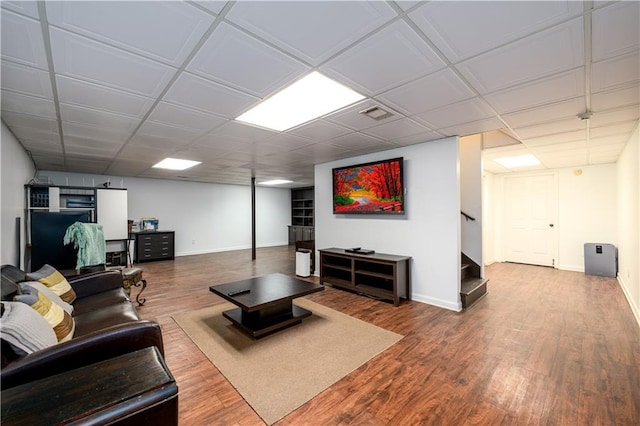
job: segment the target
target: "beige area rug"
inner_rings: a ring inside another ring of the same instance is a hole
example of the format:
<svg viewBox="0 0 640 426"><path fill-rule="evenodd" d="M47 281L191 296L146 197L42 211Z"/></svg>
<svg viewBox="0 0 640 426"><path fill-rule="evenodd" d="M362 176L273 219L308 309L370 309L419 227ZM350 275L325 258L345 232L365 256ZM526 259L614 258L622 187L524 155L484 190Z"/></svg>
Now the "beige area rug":
<svg viewBox="0 0 640 426"><path fill-rule="evenodd" d="M343 377L400 340L403 336L367 323L300 297L293 303L311 311L313 315L305 319L299 324L258 340L245 335L222 316L222 311L236 307L229 303L220 304L199 310L175 315L174 319L192 340L230 382L266 423L270 425L288 414Z"/></svg>

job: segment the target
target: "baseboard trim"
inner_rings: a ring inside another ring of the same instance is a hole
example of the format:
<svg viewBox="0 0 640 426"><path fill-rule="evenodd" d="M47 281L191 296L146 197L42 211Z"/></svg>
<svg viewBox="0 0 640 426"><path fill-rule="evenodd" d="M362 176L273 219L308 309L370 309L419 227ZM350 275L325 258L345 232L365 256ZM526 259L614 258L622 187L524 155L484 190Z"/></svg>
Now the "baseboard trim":
<svg viewBox="0 0 640 426"><path fill-rule="evenodd" d="M618 273L617 279L630 307L640 328L640 307L636 306L628 291L625 283L621 276Z"/></svg>
<svg viewBox="0 0 640 426"><path fill-rule="evenodd" d="M579 272L584 273L584 267L568 265L559 265L558 268L560 270L571 271L575 272Z"/></svg>
<svg viewBox="0 0 640 426"><path fill-rule="evenodd" d="M242 246L228 247L208 249L200 250L188 251L176 252L175 255L177 257L194 255L215 253L231 251L251 249L251 245L247 246ZM278 243L273 243L263 244L257 245L257 248L263 248L281 246L288 246L288 242L280 242Z"/></svg>
<svg viewBox="0 0 640 426"><path fill-rule="evenodd" d="M429 297L423 295L412 293L412 300L434 306L457 312L462 312L462 306L461 302L453 303L452 302L440 299Z"/></svg>

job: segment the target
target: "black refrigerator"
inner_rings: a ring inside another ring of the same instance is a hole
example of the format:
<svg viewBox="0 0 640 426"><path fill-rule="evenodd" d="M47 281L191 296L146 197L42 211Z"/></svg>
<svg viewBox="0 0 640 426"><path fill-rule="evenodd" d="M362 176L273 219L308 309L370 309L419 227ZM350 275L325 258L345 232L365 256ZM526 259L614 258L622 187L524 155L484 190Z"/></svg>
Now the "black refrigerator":
<svg viewBox="0 0 640 426"><path fill-rule="evenodd" d="M76 222L91 222L91 217L90 212L33 212L31 215L31 258L30 271L36 271L45 264L49 264L59 270L68 269L75 269L77 262L77 249L73 249L73 242L65 246L63 243L64 236L68 227Z"/></svg>

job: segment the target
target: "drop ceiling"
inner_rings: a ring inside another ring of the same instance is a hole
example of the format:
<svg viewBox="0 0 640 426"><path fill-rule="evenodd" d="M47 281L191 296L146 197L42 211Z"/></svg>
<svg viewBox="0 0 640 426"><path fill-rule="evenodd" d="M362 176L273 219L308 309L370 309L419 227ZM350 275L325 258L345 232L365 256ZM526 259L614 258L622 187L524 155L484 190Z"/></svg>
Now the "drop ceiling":
<svg viewBox="0 0 640 426"><path fill-rule="evenodd" d="M293 186L313 184L313 164L455 136L483 134L485 169L498 173L508 171L491 160L499 156L532 153L542 162L541 168L574 167L615 162L638 122L640 98L639 43L640 2L561 1L509 2L324 1L188 2L1 1L1 57L2 119L32 157L39 170L45 170L237 184L280 178L294 180ZM233 119L276 91L315 70L367 96L365 100L282 133L238 123ZM197 167L181 172L152 169L152 165L167 156L202 161ZM393 114L379 121L358 112L376 106ZM588 121L575 117L586 111L594 112Z"/></svg>

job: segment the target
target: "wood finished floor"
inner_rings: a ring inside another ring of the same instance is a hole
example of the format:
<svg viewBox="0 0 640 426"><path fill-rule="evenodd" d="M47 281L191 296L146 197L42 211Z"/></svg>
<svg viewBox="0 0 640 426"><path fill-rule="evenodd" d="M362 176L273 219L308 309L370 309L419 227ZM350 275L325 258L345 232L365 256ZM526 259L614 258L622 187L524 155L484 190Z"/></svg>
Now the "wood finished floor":
<svg viewBox="0 0 640 426"><path fill-rule="evenodd" d="M313 301L405 336L401 341L344 378L280 421L276 425L368 425L467 424L640 425L640 329L616 280L534 266L503 263L486 267L486 276L490 279L489 294L466 312L458 313L416 302L404 303L399 307L332 288L308 297ZM175 260L140 264L149 285L145 293L148 302L138 310L142 318L157 320L162 326L167 364L179 384L180 425L264 425L261 419L175 323L171 315L219 303L223 300L208 291L208 286L275 272L295 274L295 251L287 246L259 249L256 261L252 262L249 250L181 257Z"/></svg>

